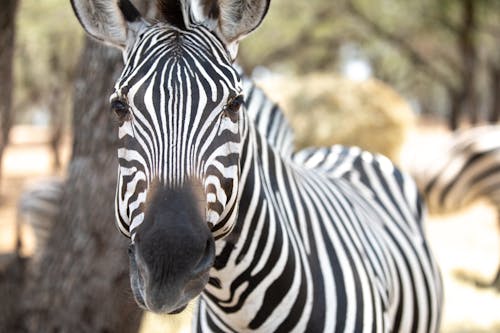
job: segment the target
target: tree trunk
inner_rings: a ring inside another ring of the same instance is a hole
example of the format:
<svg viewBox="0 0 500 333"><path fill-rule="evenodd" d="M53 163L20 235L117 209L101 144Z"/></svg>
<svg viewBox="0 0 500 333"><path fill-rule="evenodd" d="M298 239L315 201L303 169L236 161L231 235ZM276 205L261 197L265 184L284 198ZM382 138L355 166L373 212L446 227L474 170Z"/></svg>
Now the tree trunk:
<svg viewBox="0 0 500 333"><path fill-rule="evenodd" d="M462 0L462 20L458 36L457 34L458 49L460 53L461 61L461 70L459 74L459 84L458 88L449 89L450 109L449 124L450 130L456 130L460 124L462 114L468 116L469 122L474 125L479 121L478 105L477 100L477 95L475 91L477 64L477 52L474 37L474 32L476 25L476 5L473 0Z"/></svg>
<svg viewBox="0 0 500 333"><path fill-rule="evenodd" d="M64 95L60 86L55 86L52 90L51 96L49 96L48 106L49 110L50 118L50 134L49 145L51 149L53 158L52 168L54 172L58 172L61 168L61 159L60 148L61 142L63 138L64 124L64 114L63 110L64 104Z"/></svg>
<svg viewBox="0 0 500 333"><path fill-rule="evenodd" d="M462 0L462 23L461 32L459 35L459 49L461 53L463 68L461 79L461 92L460 92L463 105L461 106L466 115L468 115L470 123L474 126L479 120L479 116L475 89L477 65L477 55L475 43L475 35L474 31L476 27L476 7L475 0Z"/></svg>
<svg viewBox="0 0 500 333"><path fill-rule="evenodd" d="M12 91L12 86L13 68L12 63L14 47L15 25L15 20L18 0L4 0L0 12L0 181L2 177L2 162L4 150L8 142L8 138L11 125Z"/></svg>
<svg viewBox="0 0 500 333"><path fill-rule="evenodd" d="M73 130L74 134L73 149L60 210L45 247L37 260L31 262L24 292L22 320L24 332L70 333L79 332L102 332L135 333L139 328L142 312L136 304L130 291L127 251L129 241L118 232L114 223L114 195L116 183L117 160L116 156L117 128L108 101L113 85L123 66L120 51L86 40L76 77L73 105ZM151 2L140 0L140 9L152 8Z"/></svg>
<svg viewBox="0 0 500 333"><path fill-rule="evenodd" d="M12 93L13 83L13 61L15 29L15 21L18 4L18 0L4 0L0 12L0 181L2 177L2 163L4 150L8 142L8 138L11 125ZM0 332L16 332L19 328L18 314L20 310L20 305L18 301L20 299L23 288L26 264L26 260L20 257L19 252L19 245L18 243L15 253L0 254Z"/></svg>
<svg viewBox="0 0 500 333"><path fill-rule="evenodd" d="M117 134L109 108L108 95L123 65L120 52L87 40L80 62L75 89L73 113L74 138L73 151L60 212L40 260L31 267L24 298L26 312L25 327L26 332L136 332L140 324L141 312L131 297L127 261L127 241L115 228L113 211L117 164L116 157Z"/></svg>
<svg viewBox="0 0 500 333"><path fill-rule="evenodd" d="M500 119L500 64L495 66L491 66L491 80L490 84L491 88L491 102L490 106L489 119L488 119L490 123L497 123Z"/></svg>
<svg viewBox="0 0 500 333"><path fill-rule="evenodd" d="M449 126L450 130L454 131L454 130L458 129L465 99L465 95L462 90L460 91L456 91L451 88L448 92L450 103L450 107Z"/></svg>
<svg viewBox="0 0 500 333"><path fill-rule="evenodd" d="M21 312L21 305L19 301L22 296L27 260L21 257L18 252L14 253L0 254L0 299L2 300L0 303L0 332L20 332L20 324L22 321L19 316Z"/></svg>
<svg viewBox="0 0 500 333"><path fill-rule="evenodd" d="M65 97L64 90L65 88L61 81L52 84L50 95L48 97L48 107L50 119L50 135L49 144L52 152L53 160L53 172L58 172L61 168L60 144L63 137L64 121ZM50 70L54 73L58 73L57 77L61 78L67 75L60 75L64 70L61 65L61 62L58 54L55 52L50 55ZM74 75L71 75L74 79Z"/></svg>
<svg viewBox="0 0 500 333"><path fill-rule="evenodd" d="M68 180L66 184L60 210L47 243L38 260L31 262L23 299L23 332L70 332L102 332L135 333L139 328L142 312L133 299L130 289L127 252L128 240L117 231L114 224L114 197L117 165L116 146L118 138L115 121L111 113L108 99L115 81L123 66L120 52L87 39L76 75L73 111L73 129L74 135L73 150L68 172ZM151 14L151 2L141 0L139 8Z"/></svg>

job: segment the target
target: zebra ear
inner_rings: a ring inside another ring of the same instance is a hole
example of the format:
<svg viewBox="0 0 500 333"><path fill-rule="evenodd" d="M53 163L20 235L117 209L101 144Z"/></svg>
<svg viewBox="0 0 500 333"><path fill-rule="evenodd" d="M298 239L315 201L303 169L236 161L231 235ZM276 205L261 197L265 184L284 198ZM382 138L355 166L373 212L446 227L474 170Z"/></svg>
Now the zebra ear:
<svg viewBox="0 0 500 333"><path fill-rule="evenodd" d="M268 11L270 0L198 0L198 15L194 15L199 17L200 15L207 21L216 23L215 29L218 34L222 37L229 49L237 47L238 42L258 27L261 23Z"/></svg>
<svg viewBox="0 0 500 333"><path fill-rule="evenodd" d="M88 34L98 40L112 45L119 48L123 49L127 46L127 41L133 31L136 24L142 22L141 15L131 2L127 0L71 0L72 7L80 23Z"/></svg>

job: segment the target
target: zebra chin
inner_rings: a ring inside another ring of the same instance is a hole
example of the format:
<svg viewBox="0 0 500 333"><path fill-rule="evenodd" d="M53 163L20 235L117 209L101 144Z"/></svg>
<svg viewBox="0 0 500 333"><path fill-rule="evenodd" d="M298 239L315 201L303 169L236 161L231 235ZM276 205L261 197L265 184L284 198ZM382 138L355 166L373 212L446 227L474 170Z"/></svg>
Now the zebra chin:
<svg viewBox="0 0 500 333"><path fill-rule="evenodd" d="M160 314L177 314L185 310L191 300L197 297L203 290L208 282L209 278L208 271L201 273L183 286L178 285L171 285L155 286L147 283L143 274L137 267L135 261L131 256L130 276L131 286L136 303L145 310Z"/></svg>
<svg viewBox="0 0 500 333"><path fill-rule="evenodd" d="M159 187L153 192L150 200L147 204L144 221L133 231L135 238L129 248L130 274L131 287L136 301L140 307L153 312L167 314L173 314L178 313L185 309L188 303L202 292L209 280L209 273L214 263L215 257L215 242L204 215L199 208L200 197L195 194L197 188L189 185L181 188L173 188Z"/></svg>

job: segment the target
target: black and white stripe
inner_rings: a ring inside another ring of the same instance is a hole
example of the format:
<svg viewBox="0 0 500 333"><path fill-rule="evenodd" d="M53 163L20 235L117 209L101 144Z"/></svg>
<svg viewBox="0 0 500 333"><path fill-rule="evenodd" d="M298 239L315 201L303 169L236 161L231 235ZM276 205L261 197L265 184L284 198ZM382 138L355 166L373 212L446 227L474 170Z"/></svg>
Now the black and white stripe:
<svg viewBox="0 0 500 333"><path fill-rule="evenodd" d="M125 41L125 67L110 102L120 118L119 168L116 207L119 229L132 238L131 257L132 285L136 299L143 307L160 312L175 313L185 308L185 298L204 281L194 320L194 331L203 332L436 332L439 328L442 300L441 282L436 264L428 248L422 228L422 206L414 183L386 159L363 151L337 146L318 150L310 149L293 154L293 136L281 113L260 94L262 114L240 106L244 92L258 90L246 89L232 63L236 42L257 27L267 10L268 0L225 2L201 1L207 20L172 26L173 22L135 25L126 32L136 37ZM201 260L196 251L204 246L176 242L180 236L171 230L204 229L194 223L198 203L204 204L204 220L211 233ZM198 270L193 279L183 268L195 263L176 260L193 252L192 260L210 264L208 271ZM165 300L184 279L188 281L181 286L188 291L172 300ZM93 12L78 14L83 26L91 24L96 17ZM213 239L215 243L215 260L209 260ZM101 36L98 26L86 30ZM167 9L177 2L162 1ZM195 15L184 15L185 19L199 16ZM199 194L197 202L191 192ZM188 199L175 201L181 195Z"/></svg>
<svg viewBox="0 0 500 333"><path fill-rule="evenodd" d="M50 178L35 182L27 187L22 193L17 205L17 213L18 223L25 223L30 225L34 233L36 245L36 253L40 253L45 246L54 224L55 219L59 211L63 195L64 181L59 178Z"/></svg>
<svg viewBox="0 0 500 333"><path fill-rule="evenodd" d="M251 158L247 155L248 173L240 200L240 218L234 231L240 235L236 244L229 243L220 251L218 259L225 264L212 274L219 281L228 281L219 286L209 285L202 297L198 318L197 324L201 331L226 330L284 331L329 332L337 331L354 332L370 331L427 332L437 331L442 298L439 272L426 244L422 229L422 206L414 183L392 165L388 159L353 148L338 146L322 149L308 149L295 153L292 162L274 153L263 137L255 133L255 144L248 150L258 155ZM236 327L224 324L227 318L244 323ZM261 308L254 308L254 302L260 304ZM244 321L248 313L255 314Z"/></svg>
<svg viewBox="0 0 500 333"><path fill-rule="evenodd" d="M490 202L497 210L497 214L500 213L500 125L486 125L457 132L444 150L439 152L439 156L423 170L416 175L417 182L423 193L431 213L451 213L455 212L479 199L484 199ZM492 284L500 290L500 264ZM497 221L500 228L500 214Z"/></svg>
<svg viewBox="0 0 500 333"><path fill-rule="evenodd" d="M245 97L245 104L248 115L254 122L256 128L267 140L277 153L285 157L290 157L295 150L294 141L294 132L279 105L268 98L262 89L256 86L254 82L246 76L240 71L240 74L243 80L243 93Z"/></svg>
<svg viewBox="0 0 500 333"><path fill-rule="evenodd" d="M482 197L491 201L496 207L500 207L500 126L491 125L478 127L458 132L450 141L445 149L439 153L439 158L429 165L416 177L428 203L429 209L433 212L439 213L452 212L461 208Z"/></svg>
<svg viewBox="0 0 500 333"><path fill-rule="evenodd" d="M132 112L131 119L123 122L119 129L120 140L125 148L119 148L118 155L120 164L116 206L120 230L126 233L140 225L143 219L142 205L145 201L148 187L155 181L176 186L189 178L204 179L203 187L207 193L209 222L214 225L231 213L236 199L236 192L225 192L233 186L222 188L220 184L231 184L238 179L229 177L222 179L223 175L235 173L232 169L237 168L235 155L228 154L225 161L220 160L221 151L230 152L239 144L239 124L229 116L221 119L220 114L211 112L215 108L223 108L227 100L239 96L242 91L240 79L235 69L229 65L212 68L206 65L213 63L228 63L227 52L210 39L211 33L202 27L189 33L167 30L160 24L146 31L131 51L124 71L116 86L116 92L111 99L126 100L132 110L147 110L147 112ZM221 224L219 238L231 231ZM178 58L176 52L181 52L184 57ZM196 103L191 104L191 97L195 97ZM132 141L134 149L129 148ZM207 59L207 50L211 56ZM219 138L224 135L224 142ZM229 208L221 210L224 205Z"/></svg>

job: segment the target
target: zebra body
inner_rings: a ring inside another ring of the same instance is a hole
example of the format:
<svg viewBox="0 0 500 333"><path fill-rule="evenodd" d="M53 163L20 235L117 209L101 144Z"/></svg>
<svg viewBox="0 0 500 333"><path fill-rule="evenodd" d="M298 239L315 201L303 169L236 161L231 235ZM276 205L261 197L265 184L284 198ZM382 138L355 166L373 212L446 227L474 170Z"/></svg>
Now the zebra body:
<svg viewBox="0 0 500 333"><path fill-rule="evenodd" d="M442 213L452 212L468 205L479 198L484 198L490 201L496 207L500 207L500 126L493 125L474 128L458 132L449 143L447 148L440 153L440 158L431 164L416 178L426 198L431 212Z"/></svg>
<svg viewBox="0 0 500 333"><path fill-rule="evenodd" d="M49 178L37 182L27 187L23 192L17 204L17 214L18 224L23 223L30 225L34 232L36 247L36 253L39 254L44 248L53 226L56 217L59 211L63 194L64 182L61 178Z"/></svg>
<svg viewBox="0 0 500 333"><path fill-rule="evenodd" d="M420 201L414 184L385 159L363 152L340 147L294 154L291 130L279 121L281 113L266 100L254 111L247 111L243 104L245 87L238 72L232 65L238 41L257 27L267 11L269 1L158 1L166 22L152 25L144 21L128 1L94 2L72 0L72 4L82 25L93 36L123 49L126 64L111 99L112 107L119 117L119 169L116 202L117 222L121 231L131 238L130 255L131 284L137 303L148 310L163 313L176 313L183 310L190 300L200 294L193 329L200 332L368 332L433 332L438 330L441 305L441 284L437 268L426 244L423 233ZM345 165L340 173L328 169L331 164Z"/></svg>
<svg viewBox="0 0 500 333"><path fill-rule="evenodd" d="M469 205L479 199L484 199L490 202L497 210L497 222L500 229L500 125L486 125L461 131L455 134L444 150L440 152L440 158L435 160L416 176L417 182L422 191L431 212L436 213L453 213ZM495 276L489 286L493 286L500 291L500 263ZM477 284L484 285L483 281Z"/></svg>
<svg viewBox="0 0 500 333"><path fill-rule="evenodd" d="M242 175L249 173L239 195L240 213L233 233L240 235L235 242L221 242L216 263L220 262L221 268L214 270L212 275L220 284L209 284L202 295L196 326L200 332L222 331L299 332L433 332L438 330L440 308L442 299L439 273L426 245L422 230L422 214L420 200L413 182L397 170L386 158L353 148L338 146L322 149L308 149L299 152L289 159L283 158L256 132L250 131L255 137L248 139L248 165L243 166Z"/></svg>

